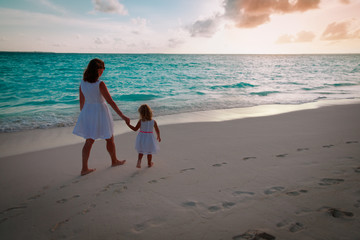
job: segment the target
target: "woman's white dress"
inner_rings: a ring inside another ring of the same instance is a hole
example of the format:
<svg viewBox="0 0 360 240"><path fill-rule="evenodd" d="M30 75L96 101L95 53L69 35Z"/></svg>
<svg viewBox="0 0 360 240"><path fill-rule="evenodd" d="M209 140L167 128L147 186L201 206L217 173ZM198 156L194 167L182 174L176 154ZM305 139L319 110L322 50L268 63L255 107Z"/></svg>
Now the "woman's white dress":
<svg viewBox="0 0 360 240"><path fill-rule="evenodd" d="M80 85L82 93L85 97L85 102L83 108L80 113L78 120L73 131L73 134L80 136L86 139L108 139L112 137L113 133L113 118L104 98L101 93L99 87L101 79L94 83L90 83L82 80Z"/></svg>
<svg viewBox="0 0 360 240"><path fill-rule="evenodd" d="M146 154L154 154L158 152L159 151L159 147L153 133L154 124L154 120L149 120L151 121L141 121L140 131L139 132L137 136L135 144L135 149L139 152L137 153Z"/></svg>

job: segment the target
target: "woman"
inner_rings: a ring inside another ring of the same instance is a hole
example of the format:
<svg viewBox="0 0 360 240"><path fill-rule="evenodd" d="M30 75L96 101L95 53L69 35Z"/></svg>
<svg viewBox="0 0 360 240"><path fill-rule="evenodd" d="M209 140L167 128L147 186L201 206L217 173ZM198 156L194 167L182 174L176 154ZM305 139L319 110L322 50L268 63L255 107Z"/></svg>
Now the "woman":
<svg viewBox="0 0 360 240"><path fill-rule="evenodd" d="M106 102L107 102L122 119L129 123L129 118L124 115L113 100L104 82L99 79L105 69L105 65L103 61L99 59L92 59L89 63L85 71L79 88L80 102L80 109L81 111L73 133L86 139L85 143L82 150L82 167L81 174L82 176L90 173L97 169L88 169L88 161L93 143L97 139L106 139L106 146L111 158L112 166L116 166L123 165L127 160L117 160L113 134L113 119Z"/></svg>

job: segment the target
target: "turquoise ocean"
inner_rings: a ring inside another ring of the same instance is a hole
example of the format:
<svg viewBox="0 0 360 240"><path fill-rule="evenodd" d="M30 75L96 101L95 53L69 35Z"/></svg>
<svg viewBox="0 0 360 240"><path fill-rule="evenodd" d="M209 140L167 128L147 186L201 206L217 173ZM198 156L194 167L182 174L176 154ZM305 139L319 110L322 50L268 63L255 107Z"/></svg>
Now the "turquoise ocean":
<svg viewBox="0 0 360 240"><path fill-rule="evenodd" d="M101 78L106 84L113 98L123 112L132 119L138 118L137 108L144 103L150 104L156 116L171 115L180 113L222 109L239 108L272 104L300 104L323 100L352 99L360 98L360 54L336 55L200 55L144 54L76 54L0 52L1 69L0 74L0 132L11 132L37 129L73 126L76 122L79 112L78 91L83 72L91 59L99 58L105 61L106 69ZM114 113L114 120L119 119Z"/></svg>

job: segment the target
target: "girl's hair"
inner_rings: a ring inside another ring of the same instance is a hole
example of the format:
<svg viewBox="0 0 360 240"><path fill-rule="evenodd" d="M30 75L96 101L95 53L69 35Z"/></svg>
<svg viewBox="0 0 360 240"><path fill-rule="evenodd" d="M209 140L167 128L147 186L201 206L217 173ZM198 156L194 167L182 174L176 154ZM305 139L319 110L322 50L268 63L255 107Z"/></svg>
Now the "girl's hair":
<svg viewBox="0 0 360 240"><path fill-rule="evenodd" d="M140 119L143 121L148 121L152 120L152 111L150 107L146 104L144 104L139 107L138 111L140 115Z"/></svg>
<svg viewBox="0 0 360 240"><path fill-rule="evenodd" d="M98 79L99 78L98 69L105 69L105 65L103 61L99 59L95 58L90 61L83 75L83 80L91 83L95 83Z"/></svg>

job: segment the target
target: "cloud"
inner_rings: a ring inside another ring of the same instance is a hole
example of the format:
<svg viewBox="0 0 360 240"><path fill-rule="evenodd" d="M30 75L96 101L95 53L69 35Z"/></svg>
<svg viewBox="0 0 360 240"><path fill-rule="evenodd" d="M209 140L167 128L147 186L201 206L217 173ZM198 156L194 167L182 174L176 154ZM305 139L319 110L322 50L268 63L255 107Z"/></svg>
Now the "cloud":
<svg viewBox="0 0 360 240"><path fill-rule="evenodd" d="M210 18L202 20L197 20L195 23L188 27L188 29L192 37L210 37L214 35L217 31L219 26L219 22L216 16L215 18Z"/></svg>
<svg viewBox="0 0 360 240"><path fill-rule="evenodd" d="M122 15L127 15L128 13L128 12L124 5L118 2L120 1L117 0L93 0L93 2L95 6L95 11L103 12L108 13L114 13Z"/></svg>
<svg viewBox="0 0 360 240"><path fill-rule="evenodd" d="M278 44L296 43L311 42L315 38L315 34L313 32L307 31L302 31L296 34L298 35L295 36L287 34L280 36L276 42Z"/></svg>
<svg viewBox="0 0 360 240"><path fill-rule="evenodd" d="M222 21L229 21L235 24L236 27L241 28L254 28L270 21L271 14L287 14L295 12L304 12L309 10L318 8L319 6L320 0L224 0L223 4L224 12L223 14L218 13L211 17L204 20L199 20L192 24L188 29L192 37L200 36L205 37L210 37L217 32Z"/></svg>
<svg viewBox="0 0 360 240"><path fill-rule="evenodd" d="M345 4L349 4L350 2L350 0L338 0L342 3Z"/></svg>
<svg viewBox="0 0 360 240"><path fill-rule="evenodd" d="M276 43L279 44L285 44L294 42L294 37L293 35L285 34L281 36L277 39Z"/></svg>
<svg viewBox="0 0 360 240"><path fill-rule="evenodd" d="M356 19L351 19L351 20L340 22L334 22L328 25L321 37L322 40L340 40L349 39L360 38L360 26L359 21L354 20Z"/></svg>
<svg viewBox="0 0 360 240"><path fill-rule="evenodd" d="M313 32L309 31L302 31L298 33L296 38L295 41L296 42L309 42L313 41L314 37L315 39L315 34Z"/></svg>
<svg viewBox="0 0 360 240"><path fill-rule="evenodd" d="M274 14L284 14L296 12L304 12L308 10L317 8L321 0L299 0L295 1L289 0L225 0L224 4L225 12L224 16L235 22L236 26L240 28L252 28L260 25L270 21L270 16Z"/></svg>

